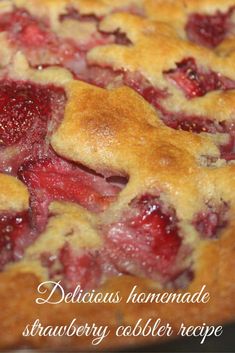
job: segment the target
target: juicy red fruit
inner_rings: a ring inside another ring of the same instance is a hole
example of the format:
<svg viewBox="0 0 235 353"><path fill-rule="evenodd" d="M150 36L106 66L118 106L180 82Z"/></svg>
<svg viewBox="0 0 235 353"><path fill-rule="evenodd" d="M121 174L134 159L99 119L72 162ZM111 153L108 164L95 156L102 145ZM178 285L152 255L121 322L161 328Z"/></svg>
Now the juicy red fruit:
<svg viewBox="0 0 235 353"><path fill-rule="evenodd" d="M234 11L234 6L225 13L218 11L212 15L206 15L195 13L190 15L188 22L186 26L186 31L189 39L196 43L204 46L209 48L213 48L217 46L225 39L228 32L233 26L231 22L231 17Z"/></svg>
<svg viewBox="0 0 235 353"><path fill-rule="evenodd" d="M0 82L0 145L5 146L3 147L11 146L19 142L24 141L30 136L32 142L40 139L40 137L45 136L47 131L47 123L52 114L52 109L50 97L53 90L56 91L57 89L46 85L45 87L25 82L18 82L5 80Z"/></svg>
<svg viewBox="0 0 235 353"><path fill-rule="evenodd" d="M226 90L235 88L235 83L234 81L215 72L206 70L197 66L195 59L191 58L187 58L176 64L178 68L165 72L165 73L169 79L173 80L183 91L186 97L190 99L197 97L204 96L206 93L217 90Z"/></svg>
<svg viewBox="0 0 235 353"><path fill-rule="evenodd" d="M0 269L3 269L4 265L9 262L19 260L22 256L26 247L32 242L33 238L30 227L29 213L27 211L16 214L1 214L0 217Z"/></svg>
<svg viewBox="0 0 235 353"><path fill-rule="evenodd" d="M76 75L80 72L81 64L84 65L86 52L96 46L114 42L114 36L107 34L95 29L86 42L79 40L75 40L71 38L64 38L57 36L50 26L50 22L47 17L33 17L30 13L25 10L15 9L17 10L0 15L0 31L5 31L11 44L15 50L20 50L24 52L31 66L35 68L39 68L54 65L62 65ZM81 16L72 10L72 13L69 12L61 17L61 21L67 17L75 19L80 22L87 21L91 23L93 22L98 25L99 19L92 15L90 16Z"/></svg>
<svg viewBox="0 0 235 353"><path fill-rule="evenodd" d="M153 241L151 245L153 251L156 255L161 257L168 262L172 260L176 256L179 247L181 243L181 240L177 233L177 228L176 224L172 224L171 217L166 215L162 213L160 205L152 201L150 197L145 197L140 200L140 214L135 219L131 221L131 226L137 231L140 229L147 233L150 231L153 236Z"/></svg>
<svg viewBox="0 0 235 353"><path fill-rule="evenodd" d="M66 100L65 93L62 88L51 85L41 85L22 81L0 80L0 171L10 173L15 175L20 166L27 160L41 157L47 155L49 150L49 146L48 142L51 135L62 119ZM11 146L10 153L6 153L4 149Z"/></svg>
<svg viewBox="0 0 235 353"><path fill-rule="evenodd" d="M227 217L228 205L225 203L221 204L216 207L209 207L208 211L203 212L198 215L193 223L198 232L200 233L203 238L213 239L217 238L220 230L226 226L227 222Z"/></svg>
<svg viewBox="0 0 235 353"><path fill-rule="evenodd" d="M217 126L216 122L213 121L209 119L206 119L202 117L193 116L189 116L181 117L180 114L178 118L178 116L174 117L171 119L169 118L164 120L166 124L170 127L178 130L182 130L197 133L206 132L211 133L222 132L220 126Z"/></svg>
<svg viewBox="0 0 235 353"><path fill-rule="evenodd" d="M109 226L106 238L106 250L110 257L111 261L115 264L119 271L134 275L140 275L164 282L175 279L180 274L182 269L178 265L177 260L182 244L182 242L177 225L177 220L172 210L163 213L161 204L157 198L151 195L145 195L145 196L133 202L131 206L132 210L130 214L126 216L126 219Z"/></svg>
<svg viewBox="0 0 235 353"><path fill-rule="evenodd" d="M102 211L110 202L114 200L117 194L120 190L120 187L109 184L103 177L96 175L82 169L78 166L72 163L66 161L58 157L52 157L54 158L38 160L24 164L20 169L18 174L20 178L29 188L31 195L31 205L34 212L35 219L38 229L43 229L47 220L48 206L51 201L56 200L68 201L77 203L87 208L92 211Z"/></svg>
<svg viewBox="0 0 235 353"><path fill-rule="evenodd" d="M61 271L63 287L67 290L73 291L78 285L84 290L90 290L97 287L100 284L102 272L97 256L87 251L83 251L76 253L76 251L72 249L70 245L66 244L61 250L59 256L59 260L62 266L62 271ZM53 273L52 276L53 279Z"/></svg>
<svg viewBox="0 0 235 353"><path fill-rule="evenodd" d="M45 44L51 40L46 24L42 22L40 23L30 15L27 11L21 10L15 10L15 11L4 14L0 16L0 31L7 31L13 41L18 41L23 45L28 47L39 46Z"/></svg>
<svg viewBox="0 0 235 353"><path fill-rule="evenodd" d="M14 49L23 51L26 55L31 66L36 67L42 66L45 67L49 65L63 65L67 60L70 61L79 51L79 50L76 44L73 40L65 39L60 39L51 29L49 25L48 20L44 18L40 18L40 20L24 10L15 9L14 11L0 15L0 31L5 31ZM37 49L37 55L35 55L35 49Z"/></svg>
<svg viewBox="0 0 235 353"><path fill-rule="evenodd" d="M235 159L235 126L234 122L230 123L224 122L222 125L223 128L225 132L229 134L229 138L227 143L220 146L221 155L221 159L222 158L228 161L233 160Z"/></svg>

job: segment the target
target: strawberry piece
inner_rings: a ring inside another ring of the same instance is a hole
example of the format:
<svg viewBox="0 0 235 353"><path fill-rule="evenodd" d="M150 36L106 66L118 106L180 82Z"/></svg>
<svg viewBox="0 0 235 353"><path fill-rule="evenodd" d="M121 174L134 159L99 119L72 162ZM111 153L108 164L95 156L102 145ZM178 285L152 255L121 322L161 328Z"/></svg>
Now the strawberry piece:
<svg viewBox="0 0 235 353"><path fill-rule="evenodd" d="M37 46L45 44L50 40L50 35L47 27L44 22L39 22L30 15L27 11L21 10L15 10L15 11L4 14L0 16L0 31L7 31L10 35L11 39L19 41L22 45L27 46Z"/></svg>
<svg viewBox="0 0 235 353"><path fill-rule="evenodd" d="M70 246L71 245L66 244L61 250L59 256L60 263L61 263L63 268L61 272L62 278L62 284L65 289L70 291L74 291L77 286L80 285L80 288L84 290L89 290L95 288L100 284L102 271L99 263L98 258L96 255L85 251L77 254ZM53 279L53 273L52 276Z"/></svg>
<svg viewBox="0 0 235 353"><path fill-rule="evenodd" d="M149 87L145 88L141 91L141 95L151 104L157 109L161 111L162 114L166 113L165 112L165 110L160 103L161 99L163 99L167 97L167 96L166 92L160 90L155 87L151 86L147 86Z"/></svg>
<svg viewBox="0 0 235 353"><path fill-rule="evenodd" d="M5 264L10 261L14 261L18 260L23 256L24 250L34 239L30 227L29 213L26 211L21 213L15 214L1 214L0 217L0 269L2 270Z"/></svg>
<svg viewBox="0 0 235 353"><path fill-rule="evenodd" d="M24 82L18 82L5 80L0 82L0 143L4 146L11 146L30 137L31 141L31 144L46 135L47 129L47 124L52 115L52 108L51 104L53 100L52 95L54 93L60 95L64 91L50 86L42 86Z"/></svg>
<svg viewBox="0 0 235 353"><path fill-rule="evenodd" d="M130 274L137 275L141 274L146 277L163 281L173 280L180 274L182 269L177 263L178 254L179 254L182 242L178 233L177 222L174 213L170 214L163 213L158 199L151 195L144 195L141 199L137 200L132 203L132 212L126 216L126 219L109 226L107 231L105 243L106 251L109 255L111 261L115 264L119 271Z"/></svg>
<svg viewBox="0 0 235 353"><path fill-rule="evenodd" d="M233 160L235 160L235 137L234 124L231 124L231 127L225 125L224 127L225 131L229 132L229 140L227 144L223 145L220 146L221 155L221 159L222 158L228 161Z"/></svg>
<svg viewBox="0 0 235 353"><path fill-rule="evenodd" d="M182 89L186 97L190 99L191 98L203 96L207 93L216 90L226 90L235 88L235 82L226 77L224 77L220 74L212 71L207 71L198 68L194 59L192 58L188 58L177 64L177 68L164 73L172 80L175 81L178 86Z"/></svg>
<svg viewBox="0 0 235 353"><path fill-rule="evenodd" d="M3 79L0 83L0 147L8 147L15 146L11 153L0 153L0 171L16 174L19 167L25 160L46 154L48 150L47 138L53 133L52 127L56 127L62 117L65 101L65 95L63 89L52 86L46 86L36 85L29 82L17 82ZM50 122L51 128L47 129Z"/></svg>
<svg viewBox="0 0 235 353"><path fill-rule="evenodd" d="M140 208L140 213L135 219L131 220L131 226L137 231L140 229L147 233L150 231L153 237L152 248L153 252L158 256L164 258L167 262L176 256L179 247L181 243L181 240L177 233L177 228L175 224L174 225L170 224L170 217L162 213L160 206L152 200L150 196L146 196L141 199L139 204Z"/></svg>
<svg viewBox="0 0 235 353"><path fill-rule="evenodd" d="M227 217L228 205L225 203L216 207L210 207L209 205L209 210L201 213L197 215L197 216L193 223L198 232L205 238L216 238L218 237L218 233L221 229L225 227L227 223Z"/></svg>
<svg viewBox="0 0 235 353"><path fill-rule="evenodd" d="M31 23L33 24L28 25L22 30L20 38L23 45L28 46L32 46L34 47L45 44L47 40L48 35L46 32L39 28L39 26L35 23Z"/></svg>
<svg viewBox="0 0 235 353"><path fill-rule="evenodd" d="M44 67L48 65L58 65L67 60L71 60L78 52L78 48L73 41L65 40L60 40L51 30L48 24L44 20L40 19L40 21L36 18L32 17L26 10L16 10L14 11L0 15L0 31L6 31L12 44L17 48L25 52L30 64L37 67L42 64ZM35 55L34 49L37 49L37 55Z"/></svg>
<svg viewBox="0 0 235 353"><path fill-rule="evenodd" d="M104 178L81 169L77 165L68 162L58 157L54 157L53 159L45 159L29 162L22 166L19 171L19 177L30 189L32 206L35 212L37 225L41 230L44 226L47 219L47 212L48 204L53 200L64 200L78 203L92 211L98 212L107 207L110 202L114 200L117 194L120 190L120 187L109 184Z"/></svg>
<svg viewBox="0 0 235 353"><path fill-rule="evenodd" d="M29 84L25 85L19 86L15 83L9 83L5 81L1 83L0 88L0 141L1 145L6 146L10 146L20 141L33 124L38 122L41 116L40 111L41 104L38 106L38 95ZM44 109L43 105L41 109Z"/></svg>
<svg viewBox="0 0 235 353"><path fill-rule="evenodd" d="M32 67L39 68L54 65L62 65L76 75L78 75L82 66L80 61L85 61L85 53L92 48L98 45L102 45L114 42L114 36L94 29L94 31L86 41L81 40L77 42L71 38L60 38L53 32L47 18L37 18L32 16L31 14L24 10L15 9L14 11L0 15L0 31L6 31L9 39L13 47L17 50L23 51L27 57L29 62ZM90 16L82 16L74 14L61 16L61 21L67 18L66 17L75 19L81 22L87 21L90 22L98 23L99 19L92 15Z"/></svg>
<svg viewBox="0 0 235 353"><path fill-rule="evenodd" d="M204 15L196 13L190 15L188 22L186 26L186 31L189 39L194 42L209 48L214 48L220 44L225 38L228 32L232 26L231 21L231 17L234 10L234 6L225 13L218 11L212 15Z"/></svg>

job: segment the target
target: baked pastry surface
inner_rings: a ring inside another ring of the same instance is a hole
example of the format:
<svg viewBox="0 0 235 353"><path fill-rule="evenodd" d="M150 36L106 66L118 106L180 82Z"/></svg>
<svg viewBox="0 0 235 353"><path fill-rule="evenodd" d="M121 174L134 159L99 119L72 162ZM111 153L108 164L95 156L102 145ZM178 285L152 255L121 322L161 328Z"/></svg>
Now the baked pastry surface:
<svg viewBox="0 0 235 353"><path fill-rule="evenodd" d="M111 332L99 345L100 349L167 339L156 337L117 337L114 330L121 325L134 325L141 317L144 321L161 319L162 323L170 323L175 333L183 321L185 325L220 324L233 321L235 317L235 250L234 243L235 221L235 140L234 123L235 85L234 55L235 51L235 1L153 0L113 1L107 0L14 0L0 3L0 228L0 302L2 317L0 324L0 344L1 348L28 347L94 349L90 337L42 337L21 335L27 325L38 319L45 326L66 326L76 317L79 324L109 325ZM95 304L67 303L38 305L35 301L38 296L37 285L48 280L60 282L66 292L73 292L78 284L84 292L95 289L102 293L119 292L122 299L118 304ZM205 285L211 299L207 304L152 303L140 304L129 303L125 300L135 285L140 293L159 292L195 293Z"/></svg>

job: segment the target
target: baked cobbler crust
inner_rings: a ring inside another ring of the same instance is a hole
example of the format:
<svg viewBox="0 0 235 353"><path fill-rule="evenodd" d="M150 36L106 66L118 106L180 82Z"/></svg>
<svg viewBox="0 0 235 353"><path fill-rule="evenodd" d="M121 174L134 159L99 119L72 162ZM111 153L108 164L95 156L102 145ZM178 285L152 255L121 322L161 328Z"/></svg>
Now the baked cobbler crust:
<svg viewBox="0 0 235 353"><path fill-rule="evenodd" d="M29 204L29 194L27 188L18 180L17 179L10 176L4 174L0 174L1 191L0 200L0 210L3 211L11 210L14 211L21 211L28 208Z"/></svg>
<svg viewBox="0 0 235 353"><path fill-rule="evenodd" d="M0 347L5 348L23 346L53 348L69 347L81 350L94 348L86 337L23 337L22 333L26 325L38 319L45 325L62 326L77 318L79 323L95 323L99 325L109 325L111 333L98 348L110 348L151 341L151 337L118 338L114 332L119 324L134 325L138 319L161 318L162 323L170 323L175 330L182 321L187 325L226 323L235 319L234 286L235 249L234 244L235 181L234 146L234 118L235 86L234 55L235 41L232 28L214 49L190 40L186 28L189 17L195 13L211 16L226 12L235 6L235 1L186 1L136 0L130 1L88 0L29 0L1 1L0 8L0 30L3 16L15 16L25 31L19 34L7 23L0 34L1 71L0 78L3 87L0 116L0 221L0 234L9 248L9 239L4 234L11 231L4 225L21 212L20 222L25 233L27 211L32 219L30 226L33 241L25 240L25 247L19 247L17 224L13 226L12 240L13 253L5 255L0 276L0 304L2 315L0 326ZM123 298L120 304L75 304L39 305L35 303L38 284L51 278L63 281L67 290L74 288L74 280L79 280L87 291L95 287L101 292L120 292ZM136 284L140 292L159 291L187 291L193 294L205 285L212 299L206 304L126 304L125 299ZM27 123L31 115L43 114L42 125L47 120L47 133L37 138L33 135L25 142L21 137L13 144L5 126L5 107L11 109L13 130L16 123L13 99L17 99L21 110L22 125ZM154 237L160 242L165 234L171 235L172 242L160 251L151 245ZM99 72L102 81L108 73L110 77L107 85L98 84L89 72ZM24 100L30 90L34 90L36 110ZM50 95L45 112L41 105L42 95ZM85 266L84 277L75 276L76 267ZM66 45L69 57L56 52L62 45ZM13 85L17 98L11 97L9 91ZM31 42L31 32L38 42L33 46ZM29 108L29 116L24 117L26 102ZM142 243L143 236L149 237L149 244ZM231 14L228 25L232 27L234 14ZM14 170L15 159L22 162ZM49 62L41 62L44 53ZM124 246L119 248L123 236ZM31 145L33 155L28 155ZM196 122L189 126L190 119ZM41 49L46 50L37 57Z"/></svg>

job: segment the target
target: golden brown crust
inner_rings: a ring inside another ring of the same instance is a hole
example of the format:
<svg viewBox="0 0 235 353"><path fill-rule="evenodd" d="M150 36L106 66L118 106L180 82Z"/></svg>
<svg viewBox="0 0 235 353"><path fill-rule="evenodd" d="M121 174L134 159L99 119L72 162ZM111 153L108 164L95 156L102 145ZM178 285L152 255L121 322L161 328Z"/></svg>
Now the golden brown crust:
<svg viewBox="0 0 235 353"><path fill-rule="evenodd" d="M11 176L6 175L0 173L0 183L1 187L0 198L0 211L12 211L19 212L28 208L29 204L29 193L26 186L17 179Z"/></svg>
<svg viewBox="0 0 235 353"><path fill-rule="evenodd" d="M190 325L230 322L235 318L235 271L234 223L235 201L235 164L220 159L217 136L174 130L165 126L152 106L131 89L124 87L106 90L72 79L72 75L64 69L54 67L39 71L30 68L25 57L19 52L11 59L11 49L5 47L3 65L9 64L9 77L22 80L29 80L44 84L51 83L65 87L67 98L64 117L58 129L51 138L52 147L58 155L79 163L105 175L123 175L129 178L127 185L106 211L96 216L76 205L53 202L50 206L53 215L44 232L27 251L23 260L7 267L6 271L0 274L0 304L3 309L0 325L0 347L24 346L61 348L67 346L81 349L94 348L86 337L75 338L22 337L22 333L26 325L38 319L45 325L59 326L70 323L76 317L80 323L95 323L99 325L109 325L111 333L98 348L119 346L150 341L151 337L116 338L115 328L122 323L134 325L138 319L161 318L163 323L169 322L176 331L181 322ZM103 244L98 230L101 225L118 221L133 199L142 194L160 192L161 199L175 209L184 238L184 242L193 246L194 278L186 291L197 292L205 283L212 299L206 304L125 304L125 298L136 284L140 291L165 291L154 283L143 279L124 276L110 280L98 291L111 292L120 291L123 298L121 304L75 304L39 305L35 303L38 284L49 274L41 267L38 254L42 249L56 250L63 245L71 226L75 231L69 241L74 247L97 249ZM198 64L235 80L234 59L235 39L226 39L215 51L193 44L187 40L184 29L189 14L194 12L213 13L218 9L225 12L229 6L235 5L234 1L154 0L117 1L101 0L43 0L14 0L12 4L25 8L35 16L50 18L52 29L61 37L68 35L65 28L61 29L58 19L70 5L82 14L93 14L104 17L100 24L101 31L112 32L120 28L132 42L131 46L112 45L98 46L87 53L89 63L142 73L155 86L168 89L170 95L164 102L165 107L173 111L210 117L217 121L232 120L234 116L235 90L211 92L202 97L189 100L163 75L163 71L174 69L176 64L186 57L194 57ZM206 203L218 204L222 201L230 206L228 228L222 231L218 240L202 240L192 224L195 215L206 210ZM28 208L28 191L20 182L11 177L0 174L0 211L21 211ZM120 12L112 14L112 9L136 5L146 17ZM8 11L10 2L3 2L0 11ZM84 35L93 31L93 27L87 26ZM207 156L216 162L207 163ZM173 14L169 24L169 13Z"/></svg>

